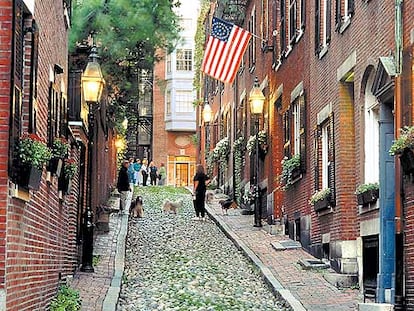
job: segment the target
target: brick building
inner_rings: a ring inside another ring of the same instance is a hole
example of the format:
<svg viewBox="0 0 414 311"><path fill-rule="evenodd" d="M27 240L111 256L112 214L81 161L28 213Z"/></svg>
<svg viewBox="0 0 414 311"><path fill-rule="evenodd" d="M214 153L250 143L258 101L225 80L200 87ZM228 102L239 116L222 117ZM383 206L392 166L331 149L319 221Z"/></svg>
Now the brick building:
<svg viewBox="0 0 414 311"><path fill-rule="evenodd" d="M1 63L2 125L0 129L2 167L0 171L2 192L0 224L1 228L0 267L0 310L46 310L60 285L80 267L82 252L82 218L88 205L94 211L107 197L109 185L115 181L115 165L106 165L115 156L111 130L106 127L106 107L95 113L95 118L90 118L90 111L82 109L83 103L79 73L77 80L69 81L68 56L68 34L70 22L71 1L41 1L19 0L15 1L5 1L0 4L1 44ZM63 138L69 143L69 151L54 162L62 164L54 167L51 161L38 170L23 164L19 155L18 147L22 137L27 134L40 138L50 149L57 138ZM65 168L69 160L77 165L76 174L69 179ZM40 184L34 184L30 174L37 170ZM88 130L88 122L95 125L93 138ZM98 152L96 148L109 151L106 153ZM96 163L110 169L103 170ZM89 141L92 137L94 144Z"/></svg>
<svg viewBox="0 0 414 311"><path fill-rule="evenodd" d="M255 134L254 119L249 112L249 95L255 76L259 78L261 89L266 98L263 114L259 118L259 129L268 132L268 151L259 163L258 178L262 196L263 218L281 225L292 239L297 240L312 254L328 262L338 273L337 284L358 284L366 299L380 303L393 303L396 309L412 308L412 263L410 248L413 240L408 230L412 225L410 220L411 188L409 180L400 170L398 158L389 155L389 149L401 126L412 124L412 55L413 37L411 4L396 5L392 2L325 1L237 1L227 5L220 1L205 14L205 29L208 34L210 20L213 15L234 23L255 34L251 41L234 83L227 85L204 76L203 93L213 110L215 126L222 127L219 131L213 130L211 149L224 137L229 137L232 150L228 159L228 168L223 173L214 164L214 171L227 193L234 196L242 206L251 205L242 195L250 189L255 171L252 158L245 154L246 164L239 170L235 161L236 140L242 136L246 139ZM379 183L379 188L368 199L356 194L357 188ZM200 129L202 136L212 128L205 123ZM314 193L326 196L326 200L315 200ZM240 183L242 191L236 191Z"/></svg>
<svg viewBox="0 0 414 311"><path fill-rule="evenodd" d="M177 186L187 186L192 185L192 179L195 173L196 155L196 144L195 138L196 128L196 116L194 106L196 95L193 87L194 71L194 36L196 28L196 18L198 14L199 6L198 1L181 1L181 6L178 13L182 17L181 22L182 31L181 35L182 39L173 52L163 57L154 67L153 116L153 159L158 167L164 162L167 172L166 184Z"/></svg>

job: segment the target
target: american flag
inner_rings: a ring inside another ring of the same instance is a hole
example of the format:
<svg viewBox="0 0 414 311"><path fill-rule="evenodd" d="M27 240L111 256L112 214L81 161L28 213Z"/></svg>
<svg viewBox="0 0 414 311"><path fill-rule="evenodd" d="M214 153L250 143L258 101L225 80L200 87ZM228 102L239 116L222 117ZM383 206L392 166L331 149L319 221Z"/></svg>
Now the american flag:
<svg viewBox="0 0 414 311"><path fill-rule="evenodd" d="M206 74L216 79L225 83L232 83L237 73L243 55L247 47L252 34L249 32L233 24L215 17L212 18L212 30L208 41L203 60L201 70Z"/></svg>

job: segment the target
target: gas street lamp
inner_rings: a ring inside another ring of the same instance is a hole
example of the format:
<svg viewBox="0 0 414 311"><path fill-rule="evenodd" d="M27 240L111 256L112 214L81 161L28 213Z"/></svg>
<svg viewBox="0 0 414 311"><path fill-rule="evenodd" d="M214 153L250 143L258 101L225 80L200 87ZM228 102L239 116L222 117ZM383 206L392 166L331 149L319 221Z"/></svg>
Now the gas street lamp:
<svg viewBox="0 0 414 311"><path fill-rule="evenodd" d="M83 231L82 264L80 270L84 272L95 272L92 264L93 258L93 229L94 231L92 204L92 191L91 187L92 183L92 159L93 155L92 151L94 135L94 104L100 105L99 104L103 89L105 83L99 63L97 61L98 58L96 46L93 45L86 68L82 75L81 81L82 85L84 100L89 104L89 116L88 123L89 127L88 134L88 174L87 178L89 187L87 197L87 208L83 215Z"/></svg>
<svg viewBox="0 0 414 311"><path fill-rule="evenodd" d="M253 87L249 94L250 110L255 119L255 129L256 133L255 146L255 155L254 172L253 181L254 209L254 227L262 227L261 218L262 218L261 203L261 197L258 184L259 157L259 142L258 138L259 128L259 116L263 113L263 109L265 98L263 93L260 88L259 82L256 76Z"/></svg>

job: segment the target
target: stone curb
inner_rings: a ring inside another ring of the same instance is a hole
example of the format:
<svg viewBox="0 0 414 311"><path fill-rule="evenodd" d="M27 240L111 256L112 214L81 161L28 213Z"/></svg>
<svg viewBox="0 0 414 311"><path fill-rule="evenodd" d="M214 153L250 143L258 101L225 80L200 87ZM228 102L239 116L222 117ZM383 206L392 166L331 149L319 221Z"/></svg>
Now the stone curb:
<svg viewBox="0 0 414 311"><path fill-rule="evenodd" d="M270 270L248 246L237 236L227 224L218 218L215 217L215 213L212 212L207 203L205 206L207 213L210 217L219 227L226 235L235 245L238 249L242 251L247 258L259 269L265 281L272 289L273 293L277 296L282 298L289 304L293 311L306 311L302 304L293 296L291 292L283 287Z"/></svg>
<svg viewBox="0 0 414 311"><path fill-rule="evenodd" d="M114 274L112 278L111 284L104 299L103 304L102 311L115 311L117 306L118 301L121 288L122 278L124 270L125 263L125 259L126 237L128 230L128 214L123 214L122 218L120 230L118 234L117 241L117 248L115 257L114 268Z"/></svg>

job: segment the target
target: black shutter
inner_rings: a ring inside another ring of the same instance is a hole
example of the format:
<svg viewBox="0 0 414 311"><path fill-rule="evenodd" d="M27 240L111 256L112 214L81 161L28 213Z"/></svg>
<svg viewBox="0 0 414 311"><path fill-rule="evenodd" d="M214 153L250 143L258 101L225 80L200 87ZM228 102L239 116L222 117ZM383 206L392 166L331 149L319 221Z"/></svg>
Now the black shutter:
<svg viewBox="0 0 414 311"><path fill-rule="evenodd" d="M315 0L315 54L318 54L320 51L320 10L320 0Z"/></svg>
<svg viewBox="0 0 414 311"><path fill-rule="evenodd" d="M301 22L300 28L303 29L305 29L306 17L306 2L305 0L301 0L300 14Z"/></svg>
<svg viewBox="0 0 414 311"><path fill-rule="evenodd" d="M314 186L315 190L319 190L319 178L320 180L319 171L320 153L319 146L320 148L321 138L321 128L319 124L315 129L314 134L314 182Z"/></svg>
<svg viewBox="0 0 414 311"><path fill-rule="evenodd" d="M342 0L336 0L335 20L335 31L339 32L342 22L342 17L341 6Z"/></svg>
<svg viewBox="0 0 414 311"><path fill-rule="evenodd" d="M354 12L354 7L355 3L354 0L348 0L348 12L349 16L353 16Z"/></svg>
<svg viewBox="0 0 414 311"><path fill-rule="evenodd" d="M280 55L282 55L283 57L286 47L286 4L285 0L281 0L280 3L280 19L281 17L280 24Z"/></svg>
<svg viewBox="0 0 414 311"><path fill-rule="evenodd" d="M335 155L334 134L334 118L332 113L329 120L329 127L328 132L329 130L328 153L328 159L329 163L328 172L328 186L331 190L331 202L330 202L332 206L335 206L336 199L335 178Z"/></svg>
<svg viewBox="0 0 414 311"><path fill-rule="evenodd" d="M306 157L307 159L306 152L306 101L305 94L303 94L299 99L300 111L300 155L301 171L304 172L306 171Z"/></svg>
<svg viewBox="0 0 414 311"><path fill-rule="evenodd" d="M291 2L289 10L289 23L290 27L289 31L290 37L290 43L291 45L295 43L294 42L296 38L296 34L297 16L297 4L296 0L291 0Z"/></svg>
<svg viewBox="0 0 414 311"><path fill-rule="evenodd" d="M333 0L327 0L326 3L327 6L326 11L326 20L325 18L326 24L326 41L328 44L331 40L331 6L332 8L331 1Z"/></svg>

